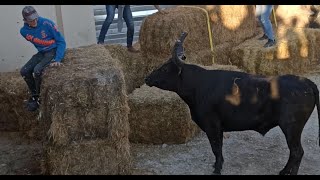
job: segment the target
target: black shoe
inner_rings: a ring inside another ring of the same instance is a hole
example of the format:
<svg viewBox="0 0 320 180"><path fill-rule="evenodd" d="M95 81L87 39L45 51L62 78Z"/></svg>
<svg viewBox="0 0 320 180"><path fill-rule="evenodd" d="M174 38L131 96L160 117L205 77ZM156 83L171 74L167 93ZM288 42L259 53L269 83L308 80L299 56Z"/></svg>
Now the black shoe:
<svg viewBox="0 0 320 180"><path fill-rule="evenodd" d="M30 111L36 111L39 107L39 103L40 105L39 100L39 98L37 97L30 97L27 103L27 110Z"/></svg>
<svg viewBox="0 0 320 180"><path fill-rule="evenodd" d="M263 36L257 39L259 40L263 40L268 39L268 36L265 34L263 34Z"/></svg>
<svg viewBox="0 0 320 180"><path fill-rule="evenodd" d="M274 40L268 39L268 41L264 46L265 48L274 46L276 44L276 40Z"/></svg>

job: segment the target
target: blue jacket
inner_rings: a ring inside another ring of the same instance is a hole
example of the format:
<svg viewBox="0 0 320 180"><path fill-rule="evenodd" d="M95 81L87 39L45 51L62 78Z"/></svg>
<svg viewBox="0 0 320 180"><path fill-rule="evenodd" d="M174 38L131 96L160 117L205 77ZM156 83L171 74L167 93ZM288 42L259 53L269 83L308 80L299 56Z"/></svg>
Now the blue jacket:
<svg viewBox="0 0 320 180"><path fill-rule="evenodd" d="M60 62L63 58L65 53L66 47L66 43L64 38L58 30L56 25L50 20L42 17L38 17L37 27L34 27L36 28L31 27L26 23L23 24L25 25L21 28L20 33L26 40L31 42L37 49L40 52L45 52L57 47L56 54L54 59L56 62Z"/></svg>

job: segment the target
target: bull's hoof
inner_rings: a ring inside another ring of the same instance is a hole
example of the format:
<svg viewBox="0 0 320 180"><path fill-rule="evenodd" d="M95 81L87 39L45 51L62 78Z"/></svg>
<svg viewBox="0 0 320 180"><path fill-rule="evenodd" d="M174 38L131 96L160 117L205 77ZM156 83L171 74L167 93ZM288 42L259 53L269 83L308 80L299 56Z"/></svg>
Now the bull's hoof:
<svg viewBox="0 0 320 180"><path fill-rule="evenodd" d="M221 175L221 171L218 171L214 170L212 174L213 175Z"/></svg>
<svg viewBox="0 0 320 180"><path fill-rule="evenodd" d="M280 171L279 174L280 175L290 175L291 173L290 169L288 170L289 169L284 169Z"/></svg>

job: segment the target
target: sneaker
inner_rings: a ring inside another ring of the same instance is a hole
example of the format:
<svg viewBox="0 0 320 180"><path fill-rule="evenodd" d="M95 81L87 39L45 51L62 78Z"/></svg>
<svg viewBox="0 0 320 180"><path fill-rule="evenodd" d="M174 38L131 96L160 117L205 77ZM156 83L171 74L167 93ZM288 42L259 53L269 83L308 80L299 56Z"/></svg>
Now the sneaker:
<svg viewBox="0 0 320 180"><path fill-rule="evenodd" d="M268 39L268 41L264 46L265 48L274 46L276 44L276 40L274 40Z"/></svg>
<svg viewBox="0 0 320 180"><path fill-rule="evenodd" d="M263 40L268 39L267 35L265 34L263 34L263 36L257 39L259 40Z"/></svg>
<svg viewBox="0 0 320 180"><path fill-rule="evenodd" d="M30 97L27 103L27 110L30 111L36 111L39 107L39 101L38 97Z"/></svg>
<svg viewBox="0 0 320 180"><path fill-rule="evenodd" d="M105 43L101 41L98 41L97 44L99 44L103 45Z"/></svg>
<svg viewBox="0 0 320 180"><path fill-rule="evenodd" d="M137 53L140 52L140 51L136 49L131 46L129 48L128 46L128 51L133 53Z"/></svg>

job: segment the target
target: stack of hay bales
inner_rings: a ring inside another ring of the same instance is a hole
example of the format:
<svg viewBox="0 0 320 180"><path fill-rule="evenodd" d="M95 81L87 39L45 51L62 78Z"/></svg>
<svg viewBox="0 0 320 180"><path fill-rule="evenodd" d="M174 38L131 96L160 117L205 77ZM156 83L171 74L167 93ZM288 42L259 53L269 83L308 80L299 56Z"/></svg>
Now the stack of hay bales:
<svg viewBox="0 0 320 180"><path fill-rule="evenodd" d="M155 87L151 87L144 85L132 92L129 96L130 115L129 113L130 129L131 129L129 138L131 142L135 143L156 144L180 144L188 141L197 134L200 130L195 123L191 120L191 116L188 107L176 93L159 89Z"/></svg>
<svg viewBox="0 0 320 180"><path fill-rule="evenodd" d="M168 59L171 55L172 48L176 40L179 36L181 32L185 31L189 33L189 34L185 41L184 45L187 57L194 57L192 58L188 58L188 61L205 65L212 65L213 55L215 63L226 64L230 64L229 62L231 49L243 41L256 35L256 23L254 13L254 6L249 5L219 5L211 6L200 6L202 9L187 6L183 7L179 7L163 10L167 13L156 13L147 17L142 24L139 39L143 56L150 58L158 58L158 64ZM210 49L210 42L206 14L204 8L209 14L209 19L211 24L213 44L213 53Z"/></svg>
<svg viewBox="0 0 320 180"><path fill-rule="evenodd" d="M67 51L64 62L64 66L56 68L49 68L43 78L42 90L41 120L45 122L46 126L42 128L48 133L49 142L45 146L44 173L51 174L130 174L131 168L130 146L128 138L129 134L129 128L128 115L129 111L126 94L124 77L118 61L114 60L103 46L99 45L90 46L73 49Z"/></svg>
<svg viewBox="0 0 320 180"><path fill-rule="evenodd" d="M265 41L258 41L257 39L258 37L248 40L233 49L232 54L233 59L232 63L243 69L247 72L258 74L269 75L278 75L290 73L291 74L298 74L306 72L311 69L313 65L317 63L320 54L318 50L319 49L320 31L317 29L289 28L280 28L276 31L277 37L277 45L271 48L263 48Z"/></svg>
<svg viewBox="0 0 320 180"><path fill-rule="evenodd" d="M21 76L19 72L4 72L0 74L0 115L1 113L0 120L0 131L20 131L23 135L32 139L36 138L36 134L39 121L37 119L38 112L31 112L27 111L26 106L26 101L30 96L28 90L27 85Z"/></svg>
<svg viewBox="0 0 320 180"><path fill-rule="evenodd" d="M141 53L132 53L127 50L127 48L121 45L105 45L105 48L109 51L113 59L118 59L122 67L123 72L126 84L127 95L128 94L132 93L134 89L139 87L144 84L144 79L148 71L149 61L142 57Z"/></svg>

